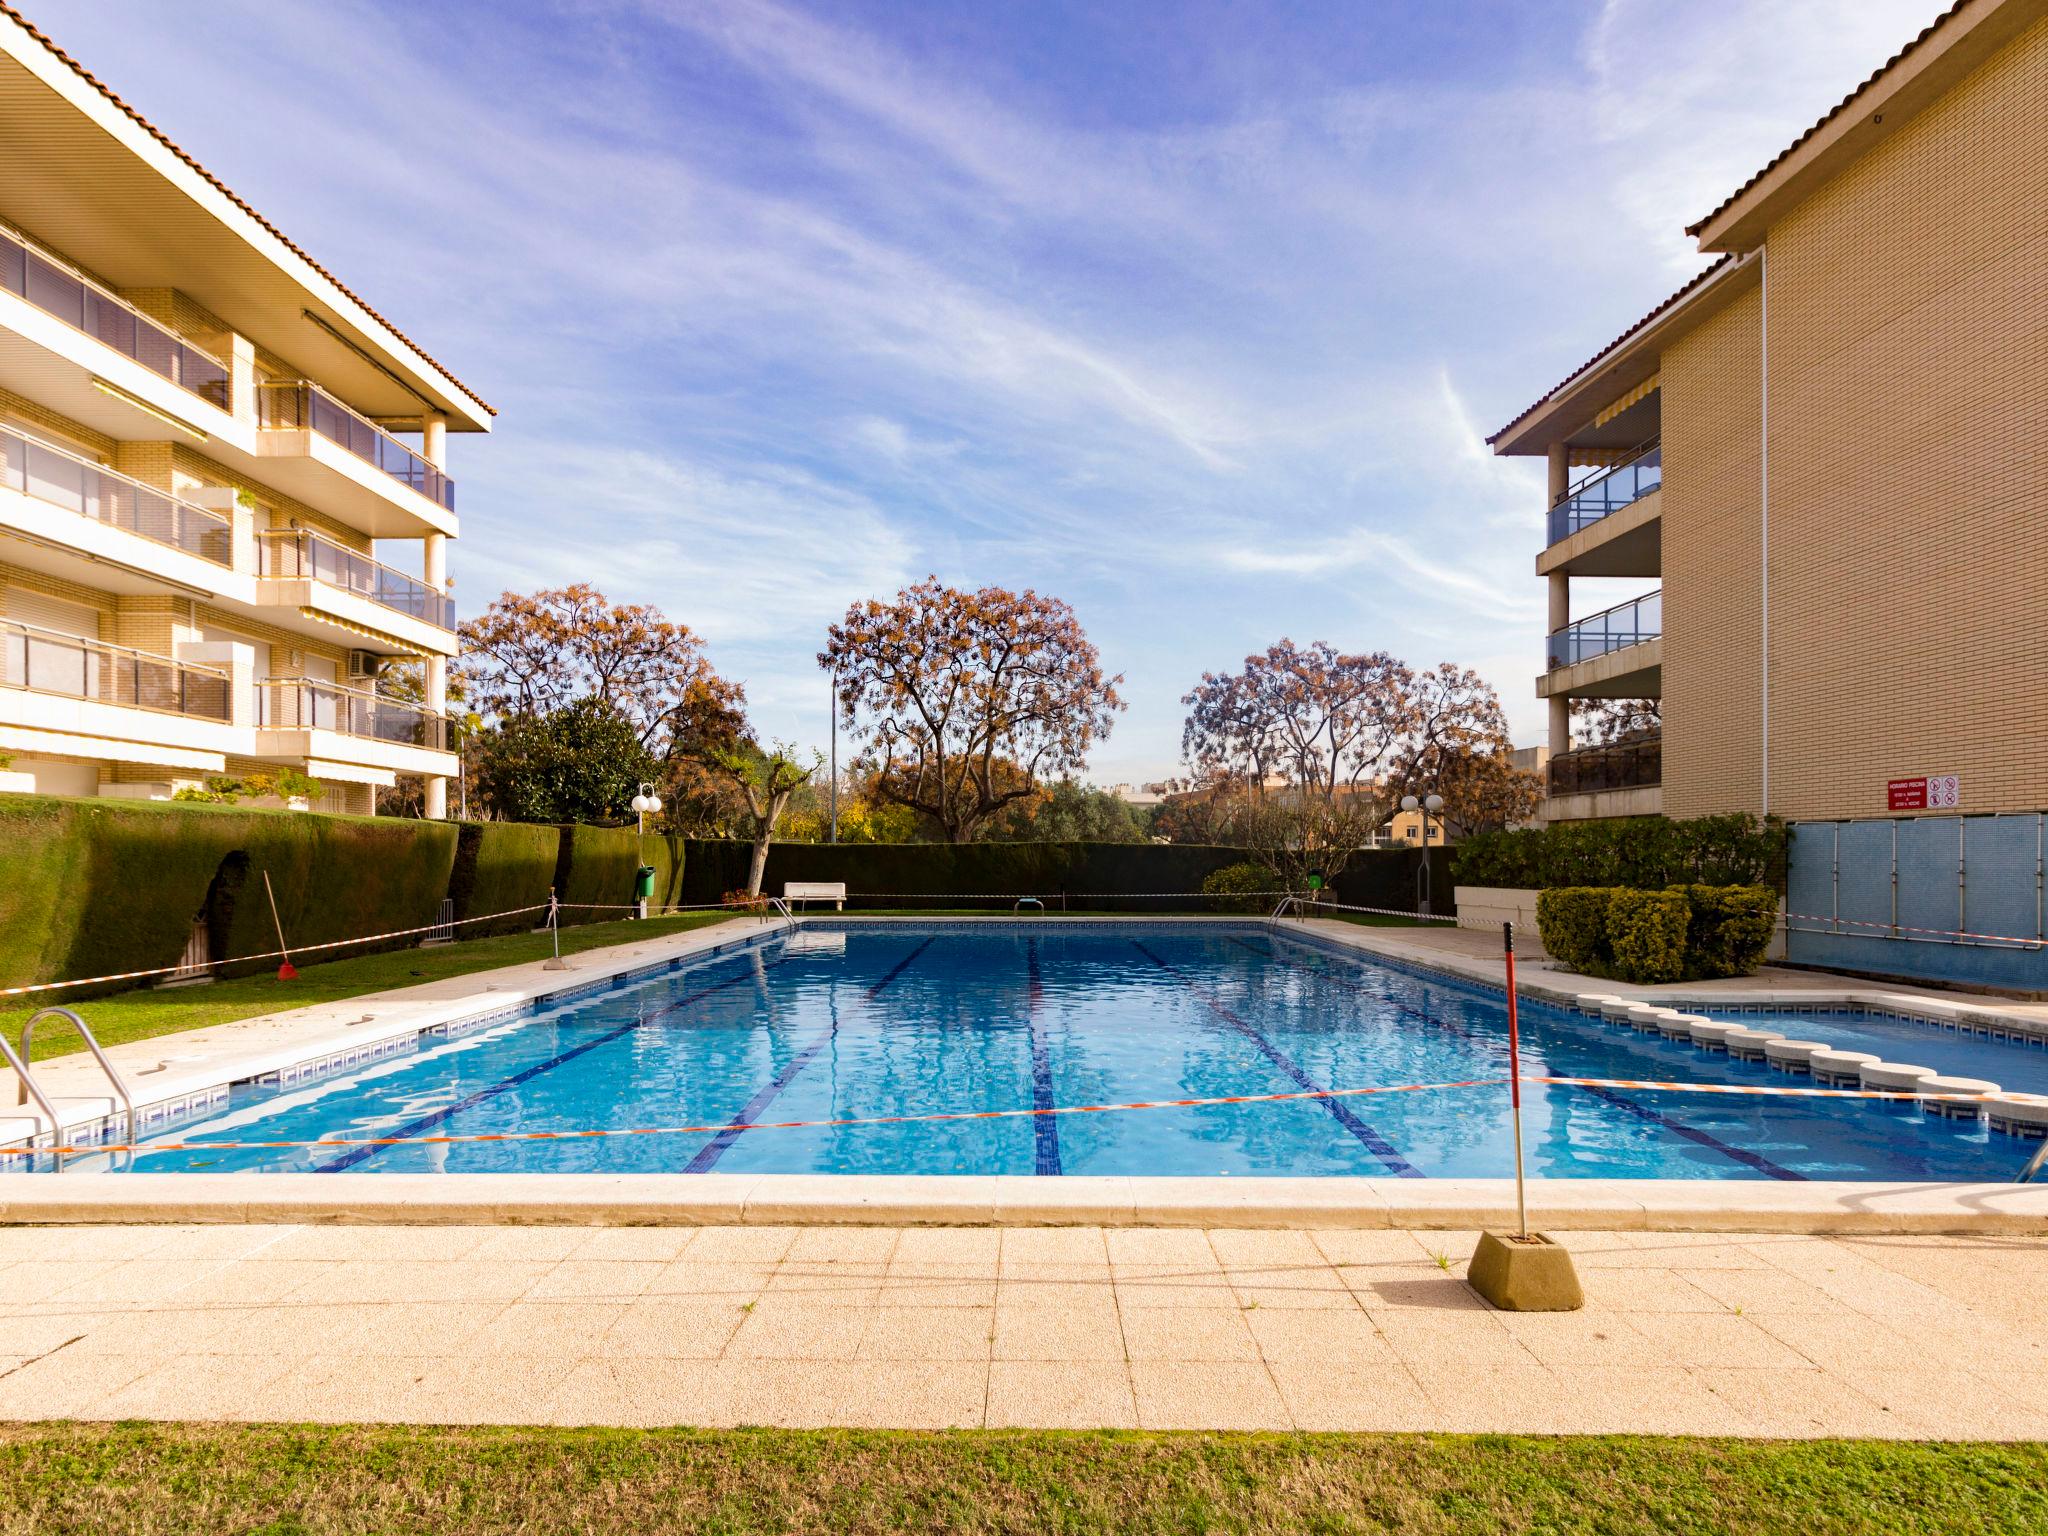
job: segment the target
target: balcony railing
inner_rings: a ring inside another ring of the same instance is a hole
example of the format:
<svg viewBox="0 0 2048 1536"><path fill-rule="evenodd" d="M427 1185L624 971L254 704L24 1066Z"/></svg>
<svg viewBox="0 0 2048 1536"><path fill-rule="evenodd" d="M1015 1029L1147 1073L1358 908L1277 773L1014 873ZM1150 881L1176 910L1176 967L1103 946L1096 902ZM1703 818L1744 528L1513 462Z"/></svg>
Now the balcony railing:
<svg viewBox="0 0 2048 1536"><path fill-rule="evenodd" d="M0 686L224 723L231 720L231 680L227 672L0 619Z"/></svg>
<svg viewBox="0 0 2048 1536"><path fill-rule="evenodd" d="M374 603L445 630L453 630L455 619L454 599L427 584L310 530L283 530L261 534L261 576L273 579L310 579L344 590Z"/></svg>
<svg viewBox="0 0 2048 1536"><path fill-rule="evenodd" d="M1549 541L1553 544L1637 501L1661 485L1661 443L1652 443L1623 463L1570 489L1549 510Z"/></svg>
<svg viewBox="0 0 2048 1536"><path fill-rule="evenodd" d="M308 381L264 380L257 385L259 428L270 430L312 430L406 484L449 511L455 508L454 482L422 456Z"/></svg>
<svg viewBox="0 0 2048 1536"><path fill-rule="evenodd" d="M1661 589L1587 617L1552 633L1549 638L1548 661L1551 668L1566 667L1661 635Z"/></svg>
<svg viewBox="0 0 2048 1536"><path fill-rule="evenodd" d="M0 486L232 569L232 524L222 516L186 503L162 491L5 428L0 428Z"/></svg>
<svg viewBox="0 0 2048 1536"><path fill-rule="evenodd" d="M0 286L77 329L94 337L175 384L225 411L231 410L231 369L225 364L82 275L42 254L9 230L0 227Z"/></svg>
<svg viewBox="0 0 2048 1536"><path fill-rule="evenodd" d="M310 729L438 751L447 751L447 723L445 717L421 705L316 680L289 678L264 680L257 688L258 727L277 730Z"/></svg>
<svg viewBox="0 0 2048 1536"><path fill-rule="evenodd" d="M1578 749L1551 757L1548 764L1549 795L1559 796L1650 787L1661 785L1661 734L1653 734L1634 741Z"/></svg>

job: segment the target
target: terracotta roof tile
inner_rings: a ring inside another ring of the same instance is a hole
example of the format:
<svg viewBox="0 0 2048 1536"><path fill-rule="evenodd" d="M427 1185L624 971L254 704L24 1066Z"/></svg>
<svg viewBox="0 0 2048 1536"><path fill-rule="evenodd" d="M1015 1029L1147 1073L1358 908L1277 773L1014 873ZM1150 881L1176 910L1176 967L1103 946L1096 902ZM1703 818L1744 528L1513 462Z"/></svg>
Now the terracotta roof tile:
<svg viewBox="0 0 2048 1536"><path fill-rule="evenodd" d="M8 17L163 146L361 308L441 376L490 415L496 416L496 409L375 310L203 166L58 45L5 0L0 0L0 14Z"/></svg>

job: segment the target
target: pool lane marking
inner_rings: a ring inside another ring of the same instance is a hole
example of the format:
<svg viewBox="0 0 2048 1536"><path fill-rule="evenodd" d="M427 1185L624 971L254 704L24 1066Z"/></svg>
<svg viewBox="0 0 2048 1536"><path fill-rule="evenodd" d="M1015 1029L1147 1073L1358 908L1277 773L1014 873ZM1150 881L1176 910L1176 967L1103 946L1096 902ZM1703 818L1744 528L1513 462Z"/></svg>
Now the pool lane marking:
<svg viewBox="0 0 2048 1536"><path fill-rule="evenodd" d="M739 1111L684 1167L684 1174L711 1173L727 1150L747 1131L753 1128L760 1115L832 1040L837 1032L836 1011L830 1025L785 1064L773 1079L756 1092ZM865 1001L873 1001L928 948L936 936L928 936L862 994Z"/></svg>
<svg viewBox="0 0 2048 1536"><path fill-rule="evenodd" d="M378 1147L432 1140L414 1133L445 1123L453 1116L485 1102L709 996L755 978L759 971L779 965L791 957L785 956L741 972L535 1064L406 1124L399 1135L386 1139L339 1142L307 1142L302 1145L349 1145L359 1149L311 1171L322 1173L342 1172L375 1155Z"/></svg>
<svg viewBox="0 0 2048 1536"><path fill-rule="evenodd" d="M1022 1109L939 1112L787 1122L756 1122L749 1131L816 1129L1002 1119L1311 1100L1506 1086L1505 1076L1462 1080L1149 1101ZM0 1158L82 1154L187 1152L440 1145L480 1142L587 1140L645 1136L702 1135L727 1128L718 1124L344 1139L181 1142L140 1144L98 1143L36 1147L0 1147ZM1524 1076L1525 1084L1645 1091L1911 1102L1986 1102L1999 1094L1922 1094L1907 1090L1855 1090L1689 1083L1648 1080Z"/></svg>
<svg viewBox="0 0 2048 1536"><path fill-rule="evenodd" d="M1214 996L1135 938L1131 943L1148 961L1176 978L1196 998L1250 1042L1275 1067L1322 1103L1333 1119L1373 1154L1388 1171L1402 1178L1421 1178L1427 1175L1406 1160L1397 1149L1377 1131L1326 1090L1320 1089L1304 1070L1255 1028Z"/></svg>
<svg viewBox="0 0 2048 1536"><path fill-rule="evenodd" d="M1605 1103L1772 1178L1784 1181L1804 1181L1807 1176L1786 1168L1757 1153L1736 1146L1698 1128L1623 1096L1616 1087L1650 1085L1617 1080L1607 1081L1523 1078L1524 1082L1570 1083ZM1271 957L1278 964L1330 980L1350 991L1365 993L1427 1023L1475 1044L1497 1058L1506 1055L1504 1047L1446 1019L1433 1018L1426 1012L1384 997L1334 972L1281 957L1276 948ZM1233 941L1260 954L1256 947L1240 938Z"/></svg>
<svg viewBox="0 0 2048 1536"><path fill-rule="evenodd" d="M1042 1018L1044 997L1038 939L1034 936L1026 941L1027 987L1027 1013L1032 1070L1034 1122L1034 1174L1041 1176L1058 1176L1063 1174L1057 1118L1047 1112L1055 1106L1048 1045Z"/></svg>

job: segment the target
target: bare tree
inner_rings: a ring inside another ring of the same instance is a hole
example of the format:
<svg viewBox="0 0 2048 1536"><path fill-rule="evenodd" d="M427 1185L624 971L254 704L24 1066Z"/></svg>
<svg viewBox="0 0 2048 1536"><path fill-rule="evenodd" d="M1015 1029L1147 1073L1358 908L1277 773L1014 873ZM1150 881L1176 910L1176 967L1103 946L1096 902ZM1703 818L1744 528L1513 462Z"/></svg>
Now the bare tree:
<svg viewBox="0 0 2048 1536"><path fill-rule="evenodd" d="M930 577L887 601L857 603L831 630L818 664L834 673L843 718L870 738L880 771L876 783L885 797L930 817L952 842L966 842L1005 806L1035 794L1040 778L1079 772L1094 741L1107 734L1123 702L1115 689L1122 676L1107 676L1071 607L1058 599L992 587L963 592Z"/></svg>
<svg viewBox="0 0 2048 1536"><path fill-rule="evenodd" d="M1240 673L1209 674L1181 701L1190 708L1183 734L1183 752L1202 779L1231 778L1262 792L1271 773L1284 774L1289 790L1328 802L1371 795L1412 724L1410 669L1386 653L1346 655L1320 640L1302 648L1286 638L1263 653L1247 657Z"/></svg>
<svg viewBox="0 0 2048 1536"><path fill-rule="evenodd" d="M1575 735L1587 745L1619 745L1643 740L1661 732L1661 700L1630 698L1573 700L1571 706Z"/></svg>
<svg viewBox="0 0 2048 1536"><path fill-rule="evenodd" d="M720 778L741 796L751 830L752 850L747 895L760 895L770 848L777 827L794 793L811 779L823 765L823 758L814 751L801 760L794 745L778 742L765 749L752 740L739 740L705 750L700 758L706 770Z"/></svg>

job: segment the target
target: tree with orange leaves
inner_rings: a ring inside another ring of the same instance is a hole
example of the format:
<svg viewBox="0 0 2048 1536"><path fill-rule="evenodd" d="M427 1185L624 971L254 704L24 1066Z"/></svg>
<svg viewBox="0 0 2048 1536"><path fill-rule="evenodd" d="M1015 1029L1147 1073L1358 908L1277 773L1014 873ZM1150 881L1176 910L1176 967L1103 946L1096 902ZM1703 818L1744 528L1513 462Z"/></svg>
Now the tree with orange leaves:
<svg viewBox="0 0 2048 1536"><path fill-rule="evenodd" d="M992 587L964 592L931 578L900 591L893 602L857 602L831 630L818 664L832 673L843 719L868 737L879 766L876 785L885 798L928 816L952 842L967 842L1006 806L1035 795L1041 777L1079 772L1092 745L1110 731L1115 712L1125 707L1116 689L1123 677L1106 675L1071 606L1056 598Z"/></svg>

